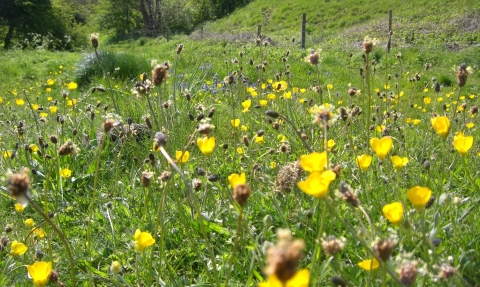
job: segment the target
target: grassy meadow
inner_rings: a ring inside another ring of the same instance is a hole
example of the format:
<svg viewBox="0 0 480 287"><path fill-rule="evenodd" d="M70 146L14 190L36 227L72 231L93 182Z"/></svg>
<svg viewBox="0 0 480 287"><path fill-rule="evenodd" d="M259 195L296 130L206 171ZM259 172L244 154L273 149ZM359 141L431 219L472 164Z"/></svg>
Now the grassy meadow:
<svg viewBox="0 0 480 287"><path fill-rule="evenodd" d="M75 53L26 50L0 51L0 122L1 184L0 286L462 286L477 286L480 281L480 185L479 174L480 158L478 108L480 93L480 49L477 31L459 20L478 17L479 5L472 1L458 1L456 10L440 1L429 7L424 0L411 4L397 1L392 35L385 29L386 7L347 0L318 2L318 14L309 21L306 50L299 47L298 14L310 7L304 2L281 1L275 8L257 0L227 17L205 25L203 40L198 30L191 35L110 43L100 35L98 49L91 46ZM255 39L256 24L263 24L264 37ZM451 18L461 22L465 30L458 30ZM294 18L288 10L300 11ZM225 33L239 37L224 39ZM390 38L393 47L385 49Z"/></svg>

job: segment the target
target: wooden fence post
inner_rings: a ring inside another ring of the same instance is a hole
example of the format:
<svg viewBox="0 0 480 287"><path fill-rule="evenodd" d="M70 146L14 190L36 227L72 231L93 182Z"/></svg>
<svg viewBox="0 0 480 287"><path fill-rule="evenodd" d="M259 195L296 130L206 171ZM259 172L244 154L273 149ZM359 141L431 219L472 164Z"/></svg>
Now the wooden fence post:
<svg viewBox="0 0 480 287"><path fill-rule="evenodd" d="M257 38L260 38L261 36L261 31L262 25L260 24L258 24L257 31Z"/></svg>
<svg viewBox="0 0 480 287"><path fill-rule="evenodd" d="M306 26L306 13L303 13L302 16L302 23L301 40L301 48L304 49L305 49Z"/></svg>
<svg viewBox="0 0 480 287"><path fill-rule="evenodd" d="M388 29L388 36L387 51L389 54L391 47L391 40L392 24L392 10L389 10L388 12L389 16Z"/></svg>

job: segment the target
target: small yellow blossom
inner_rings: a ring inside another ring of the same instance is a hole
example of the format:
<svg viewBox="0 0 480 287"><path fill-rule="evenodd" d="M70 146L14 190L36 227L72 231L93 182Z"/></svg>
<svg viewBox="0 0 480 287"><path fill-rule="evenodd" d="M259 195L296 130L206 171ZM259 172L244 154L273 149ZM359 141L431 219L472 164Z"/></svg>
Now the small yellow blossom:
<svg viewBox="0 0 480 287"><path fill-rule="evenodd" d="M239 127L240 123L240 119L236 118L238 119L234 119L230 121L232 126L235 128Z"/></svg>
<svg viewBox="0 0 480 287"><path fill-rule="evenodd" d="M263 135L261 136L255 136L255 142L258 144L263 144L264 142L264 137Z"/></svg>
<svg viewBox="0 0 480 287"><path fill-rule="evenodd" d="M242 102L242 107L245 108L241 111L244 113L248 112L251 105L251 100L249 99L250 100L246 100Z"/></svg>
<svg viewBox="0 0 480 287"><path fill-rule="evenodd" d="M31 218L29 218L24 221L24 222L27 227L31 227L34 226L35 223L33 219Z"/></svg>
<svg viewBox="0 0 480 287"><path fill-rule="evenodd" d="M176 160L179 164L183 164L187 162L190 156L190 155L189 151L185 151L185 152L176 150Z"/></svg>
<svg viewBox="0 0 480 287"><path fill-rule="evenodd" d="M263 107L267 106L268 102L267 100L260 100L259 103L261 107Z"/></svg>
<svg viewBox="0 0 480 287"><path fill-rule="evenodd" d="M370 140L370 144L372 148L380 159L383 161L386 156L392 148L393 144L393 141L391 137L384 137L380 139L376 138L373 138Z"/></svg>
<svg viewBox="0 0 480 287"><path fill-rule="evenodd" d="M404 211L404 209L402 203L398 202L393 202L393 203L383 206L382 211L383 215L392 223L395 224L399 224L402 219Z"/></svg>
<svg viewBox="0 0 480 287"><path fill-rule="evenodd" d="M44 287L47 285L51 271L52 271L52 263L50 262L35 262L35 263L31 265L27 265L27 268L29 276L32 280L34 285L37 287Z"/></svg>
<svg viewBox="0 0 480 287"><path fill-rule="evenodd" d="M310 278L310 274L308 270L307 269L303 269L298 271L286 282L285 283L279 280L277 276L274 274L270 275L267 282L260 282L258 286L261 287L308 287L309 285Z"/></svg>
<svg viewBox="0 0 480 287"><path fill-rule="evenodd" d="M302 169L308 172L322 172L324 171L327 164L327 153L325 152L320 153L316 152L306 155L302 155L300 158L300 164L302 168Z"/></svg>
<svg viewBox="0 0 480 287"><path fill-rule="evenodd" d="M63 168L65 169L60 170L60 176L63 178L67 178L71 177L72 171L67 168Z"/></svg>
<svg viewBox="0 0 480 287"><path fill-rule="evenodd" d="M365 154L361 155L356 157L356 163L359 168L363 171L366 171L370 165L372 161L372 156Z"/></svg>
<svg viewBox="0 0 480 287"><path fill-rule="evenodd" d="M391 157L391 160L394 167L395 171L398 171L402 169L408 162L408 158L406 157L400 157L395 155Z"/></svg>
<svg viewBox="0 0 480 287"><path fill-rule="evenodd" d="M445 139L447 136L449 132L450 128L450 123L449 119L445 116L439 116L441 117L437 117L431 118L431 123L433 127L438 135Z"/></svg>
<svg viewBox="0 0 480 287"><path fill-rule="evenodd" d="M49 110L51 114L55 114L57 112L58 108L57 106L51 106L50 105Z"/></svg>
<svg viewBox="0 0 480 287"><path fill-rule="evenodd" d="M16 105L21 106L25 104L25 101L22 99L16 99L15 101Z"/></svg>
<svg viewBox="0 0 480 287"><path fill-rule="evenodd" d="M432 192L428 187L415 186L407 191L407 196L409 200L412 204L418 211L422 210L430 199Z"/></svg>
<svg viewBox="0 0 480 287"><path fill-rule="evenodd" d="M322 199L326 197L328 193L329 185L336 178L336 174L331 170L327 170L323 172L312 172L305 181L298 182L297 185L302 191L317 198Z"/></svg>
<svg viewBox="0 0 480 287"><path fill-rule="evenodd" d="M198 138L197 140L197 144L199 148L202 153L203 154L207 156L211 154L212 153L216 143L216 141L214 137L204 137L202 138Z"/></svg>
<svg viewBox="0 0 480 287"><path fill-rule="evenodd" d="M363 269L369 271L376 269L380 266L380 265L377 259L373 258L373 259L364 260L364 261L358 263L358 266Z"/></svg>
<svg viewBox="0 0 480 287"><path fill-rule="evenodd" d="M68 87L68 89L72 91L78 88L77 87L78 85L74 82L70 82L67 87Z"/></svg>
<svg viewBox="0 0 480 287"><path fill-rule="evenodd" d="M23 243L19 242L15 240L11 244L11 254L16 256L23 255L28 249L28 247Z"/></svg>
<svg viewBox="0 0 480 287"><path fill-rule="evenodd" d="M463 156L465 156L471 148L473 145L473 136L463 136L463 134L461 134L454 137L453 145L456 150Z"/></svg>
<svg viewBox="0 0 480 287"><path fill-rule="evenodd" d="M246 177L245 173L241 173L240 175L236 173L234 173L229 176L228 177L229 182L232 188L235 189L236 186L240 184L245 184L246 182Z"/></svg>
<svg viewBox="0 0 480 287"><path fill-rule="evenodd" d="M24 205L20 203L16 203L14 206L16 211L19 213L22 213L23 212L25 207Z"/></svg>
<svg viewBox="0 0 480 287"><path fill-rule="evenodd" d="M142 233L140 229L135 230L134 239L134 248L136 252L141 252L146 248L154 244L155 240L149 232L143 232Z"/></svg>

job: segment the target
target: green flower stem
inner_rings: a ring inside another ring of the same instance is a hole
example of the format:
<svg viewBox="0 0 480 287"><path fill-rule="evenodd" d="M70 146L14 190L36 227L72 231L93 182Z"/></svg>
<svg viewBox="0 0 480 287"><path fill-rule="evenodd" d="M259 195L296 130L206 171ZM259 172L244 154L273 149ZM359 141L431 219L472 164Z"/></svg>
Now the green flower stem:
<svg viewBox="0 0 480 287"><path fill-rule="evenodd" d="M166 123L166 118L164 112L164 110L161 103L161 90L160 86L157 86L158 98L158 105L160 110L162 122L161 127L166 127L167 121ZM158 130L161 131L163 130L159 128Z"/></svg>
<svg viewBox="0 0 480 287"><path fill-rule="evenodd" d="M450 121L451 125L453 125L456 117L458 104L459 104L460 96L462 88L463 87L459 87L458 94L457 92L457 97L455 107L452 112L452 117Z"/></svg>
<svg viewBox="0 0 480 287"><path fill-rule="evenodd" d="M228 266L225 283L225 286L228 286L228 284L230 277L231 272L234 259L238 248L239 242L242 236L242 229L243 209L244 211L243 206L240 206L240 210L237 223L237 228L236 235L233 248L232 247L232 252L228 262Z"/></svg>
<svg viewBox="0 0 480 287"><path fill-rule="evenodd" d="M336 212L331 205L327 203L326 206L329 210L333 217L334 216L336 215L336 217L348 230L350 234L356 238L361 245L365 248L368 253L378 261L381 262L381 260L376 254L370 247L368 243L362 238L358 235L355 229L350 222L349 222L342 217L338 214L335 214ZM398 284L402 285L400 281L395 272L389 268L387 268L387 272Z"/></svg>
<svg viewBox="0 0 480 287"><path fill-rule="evenodd" d="M27 196L27 198L29 202L39 214L43 217L45 221L49 223L49 224L58 235L63 243L66 250L70 266L71 284L71 286L75 287L76 285L76 279L75 262L69 245L64 234L48 216L46 213L42 211L40 207ZM49 258L53 261L53 257Z"/></svg>
<svg viewBox="0 0 480 287"><path fill-rule="evenodd" d="M94 179L92 194L91 203L89 207L89 212L87 224L87 235L88 253L90 262L94 261L93 260L92 255L92 249L91 232L93 216L97 193L96 187L97 187L99 167L101 159L101 155L105 146L106 136L107 133L104 132L103 134L101 143L98 151L98 155L95 168ZM91 286L94 286L92 270L88 267L89 273L89 278Z"/></svg>
<svg viewBox="0 0 480 287"><path fill-rule="evenodd" d="M366 78L365 78L367 90L367 96L368 98L366 110L367 110L367 117L365 122L366 136L366 151L368 151L370 134L369 124L371 115L371 85L370 81L371 71L370 72L371 67L369 61L369 55L367 52L366 57L366 64L365 68L366 72Z"/></svg>
<svg viewBox="0 0 480 287"><path fill-rule="evenodd" d="M220 285L215 257L206 232L205 227L200 210L198 202L194 196L191 184L187 180L184 175L166 151L162 145L160 148L162 154L167 160L172 168L179 174L183 181L187 189L189 196L191 199L194 206L193 206L196 212L196 217L198 221L199 227L200 225L202 235L207 246L208 253L213 266L213 273L216 287L219 287Z"/></svg>
<svg viewBox="0 0 480 287"><path fill-rule="evenodd" d="M107 216L110 226L112 234L112 240L114 248L112 249L116 250L115 232L113 223L111 217L110 212L110 210L107 205L107 213L106 211Z"/></svg>
<svg viewBox="0 0 480 287"><path fill-rule="evenodd" d="M317 212L318 216L317 217L318 224L319 224L317 236L315 242L315 250L313 255L312 270L314 270L315 274L316 275L312 277L314 278L318 278L321 266L321 261L320 261L322 245L321 244L321 240L323 236L325 220L326 215L325 200L323 199L319 201L318 207L322 211L318 210Z"/></svg>
<svg viewBox="0 0 480 287"><path fill-rule="evenodd" d="M320 99L320 105L323 105L323 92L321 88L320 77L318 66L318 64L315 65L316 69L316 73L318 84L320 91L319 89Z"/></svg>
<svg viewBox="0 0 480 287"><path fill-rule="evenodd" d="M237 143L237 139L238 137L237 132L237 128L234 127L234 137L233 142L234 140L234 146L232 154L233 168L235 171L237 164L236 157ZM234 94L232 90L232 86L230 85L229 84L229 89L231 97L231 103L233 120L235 121L236 114L235 113L235 98Z"/></svg>
<svg viewBox="0 0 480 287"><path fill-rule="evenodd" d="M148 93L145 97L147 98L147 102L149 107L150 112L152 115L154 119L157 130L161 130L160 127L159 123L152 106L151 103ZM163 120L163 112L162 114L162 122ZM164 110L159 106L162 111ZM158 96L160 97L160 93Z"/></svg>
<svg viewBox="0 0 480 287"><path fill-rule="evenodd" d="M289 119L282 115L279 116L292 127L297 135L301 140L303 144L308 151L308 152L312 153L313 151L312 149L305 140L304 140L299 132L295 126Z"/></svg>
<svg viewBox="0 0 480 287"><path fill-rule="evenodd" d="M164 237L164 213L163 215L165 204L167 187L169 184L169 182L165 183L161 198L160 205L157 210L157 212L153 236L156 237L159 229L160 229L160 233L159 254L159 258L158 260L161 266L163 259ZM146 285L150 287L151 281L151 273L153 260L154 258L155 246L152 247L151 254L148 268L149 272L148 273L149 275L147 279Z"/></svg>
<svg viewBox="0 0 480 287"><path fill-rule="evenodd" d="M387 262L383 262L381 263L382 269L382 286L385 287L387 286L387 280L386 276L387 272Z"/></svg>

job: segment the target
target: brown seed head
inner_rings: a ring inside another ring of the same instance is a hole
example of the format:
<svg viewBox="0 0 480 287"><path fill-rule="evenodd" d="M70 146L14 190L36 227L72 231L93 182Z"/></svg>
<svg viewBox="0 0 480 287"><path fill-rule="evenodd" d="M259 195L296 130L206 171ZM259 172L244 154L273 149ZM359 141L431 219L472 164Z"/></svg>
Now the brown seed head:
<svg viewBox="0 0 480 287"><path fill-rule="evenodd" d="M396 244L396 242L388 239L382 239L376 243L374 247L376 251L377 256L384 262L388 260L392 254L393 248Z"/></svg>
<svg viewBox="0 0 480 287"><path fill-rule="evenodd" d="M48 276L49 281L53 283L54 284L58 282L59 278L59 277L58 273L54 270L52 270Z"/></svg>
<svg viewBox="0 0 480 287"><path fill-rule="evenodd" d="M179 44L176 51L177 55L181 53L184 47L183 44Z"/></svg>
<svg viewBox="0 0 480 287"><path fill-rule="evenodd" d="M102 125L102 127L105 133L107 133L118 123L113 119L105 119Z"/></svg>
<svg viewBox="0 0 480 287"><path fill-rule="evenodd" d="M152 71L152 83L157 86L160 86L165 80L168 76L168 72L169 66L165 64L158 64L160 65L156 65Z"/></svg>
<svg viewBox="0 0 480 287"><path fill-rule="evenodd" d="M291 241L291 232L289 237L286 232L279 232L278 235L279 239L278 244L270 248L269 248L267 256L267 266L264 271L267 275L271 275L275 274L280 281L284 283L288 281L297 271L299 260L303 258L303 254L302 250L305 246L304 240L299 240Z"/></svg>
<svg viewBox="0 0 480 287"><path fill-rule="evenodd" d="M416 268L417 262L406 261L401 267L399 271L400 279L402 285L406 286L410 286L414 284L416 280L417 273L417 269Z"/></svg>
<svg viewBox="0 0 480 287"><path fill-rule="evenodd" d="M14 198L27 196L28 189L29 187L30 181L28 173L29 173L28 169L24 168L21 172L22 173L14 173L9 175L7 179L7 189L10 196Z"/></svg>
<svg viewBox="0 0 480 287"><path fill-rule="evenodd" d="M447 279L451 278L455 275L456 271L456 268L453 267L448 264L443 264L440 269L440 272L439 277L443 279Z"/></svg>
<svg viewBox="0 0 480 287"><path fill-rule="evenodd" d="M324 250L325 253L329 256L334 256L343 250L345 244L344 240L338 239L335 236L331 235L333 236L329 236L324 240L322 240L322 246Z"/></svg>
<svg viewBox="0 0 480 287"><path fill-rule="evenodd" d="M99 37L98 33L92 33L91 35L90 33L90 38L92 46L96 49L98 48L99 44L98 37Z"/></svg>
<svg viewBox="0 0 480 287"><path fill-rule="evenodd" d="M465 63L464 63L460 65L459 70L457 75L457 79L458 85L459 87L463 87L466 83L468 76L467 67Z"/></svg>
<svg viewBox="0 0 480 287"><path fill-rule="evenodd" d="M59 155L62 156L66 156L72 154L78 154L79 150L79 149L71 139L68 139L59 149Z"/></svg>
<svg viewBox="0 0 480 287"><path fill-rule="evenodd" d="M248 185L244 184L238 184L234 189L233 195L233 199L241 206L244 207L247 202L247 201L251 194L251 191Z"/></svg>
<svg viewBox="0 0 480 287"><path fill-rule="evenodd" d="M320 62L320 56L318 52L314 51L312 54L311 52L308 58L309 63L310 61L310 64L314 65L318 65Z"/></svg>
<svg viewBox="0 0 480 287"><path fill-rule="evenodd" d="M143 186L143 187L148 188L150 186L151 180L151 179L154 174L153 172L143 171L145 172L142 172L141 182Z"/></svg>

